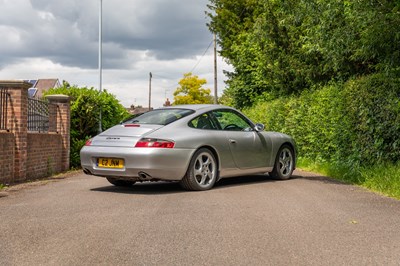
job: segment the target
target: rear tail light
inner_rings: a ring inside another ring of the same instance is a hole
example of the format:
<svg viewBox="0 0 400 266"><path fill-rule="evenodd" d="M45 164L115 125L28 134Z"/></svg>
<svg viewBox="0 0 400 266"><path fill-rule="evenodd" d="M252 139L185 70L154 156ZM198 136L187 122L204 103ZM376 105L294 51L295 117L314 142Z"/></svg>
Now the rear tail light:
<svg viewBox="0 0 400 266"><path fill-rule="evenodd" d="M174 148L175 143L172 141L158 139L144 138L142 139L141 139L136 143L135 147L140 148Z"/></svg>
<svg viewBox="0 0 400 266"><path fill-rule="evenodd" d="M138 124L125 124L124 127L140 127L140 125Z"/></svg>
<svg viewBox="0 0 400 266"><path fill-rule="evenodd" d="M91 146L92 143L92 139L90 139L86 141L85 146Z"/></svg>

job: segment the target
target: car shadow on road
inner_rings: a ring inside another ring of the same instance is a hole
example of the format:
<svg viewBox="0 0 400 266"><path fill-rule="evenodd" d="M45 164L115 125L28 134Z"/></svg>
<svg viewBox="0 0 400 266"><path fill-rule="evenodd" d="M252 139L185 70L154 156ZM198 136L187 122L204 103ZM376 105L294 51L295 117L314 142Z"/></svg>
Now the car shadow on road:
<svg viewBox="0 0 400 266"><path fill-rule="evenodd" d="M161 181L159 182L150 182L136 183L135 185L128 187L120 187L111 185L102 187L94 188L90 191L103 192L115 193L136 194L150 195L159 194L173 194L187 192L181 188L178 182L165 182Z"/></svg>
<svg viewBox="0 0 400 266"><path fill-rule="evenodd" d="M296 170L294 173L293 177L295 177L312 181L316 181L328 184L345 185L349 185L349 183L347 183L344 181L336 179L326 176L316 173L300 170Z"/></svg>
<svg viewBox="0 0 400 266"><path fill-rule="evenodd" d="M250 176L242 176L234 177L223 179L216 183L213 189L227 188L228 187L241 186L252 185L256 183L258 184L263 183L274 182L278 181L274 179L267 175L252 175Z"/></svg>
<svg viewBox="0 0 400 266"><path fill-rule="evenodd" d="M193 191L188 191L183 189L179 184L179 182L165 182L162 181L158 182L149 182L137 183L130 187L118 187L113 185L95 188L91 189L91 191L102 192L117 193L150 195L159 194L165 194L188 193L193 193ZM223 179L217 182L211 190L214 190L231 187L251 185L272 182L286 182L278 180L272 178L267 175L253 175L249 176L242 176L234 177ZM294 176L290 179L295 179L300 178L300 176Z"/></svg>

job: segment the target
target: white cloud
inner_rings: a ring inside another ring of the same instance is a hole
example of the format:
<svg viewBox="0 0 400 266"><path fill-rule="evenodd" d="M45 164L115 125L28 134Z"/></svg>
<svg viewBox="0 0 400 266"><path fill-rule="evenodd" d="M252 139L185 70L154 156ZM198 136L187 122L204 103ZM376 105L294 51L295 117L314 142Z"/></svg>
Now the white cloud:
<svg viewBox="0 0 400 266"><path fill-rule="evenodd" d="M126 106L137 104L148 106L149 71L153 73L152 86L152 106L161 107L166 97L171 98L179 80L197 64L194 74L207 79L207 87L213 90L213 57L211 49L202 57L203 52L213 38L206 26L207 20L205 14L207 0L171 1L159 0L150 1L144 0L103 0L103 87L115 95ZM61 0L55 1L41 0L0 0L2 11L0 18L0 34L2 38L0 45L0 79L22 79L59 78L77 86L99 87L98 56L98 20L99 0ZM224 87L222 69L231 69L219 58L219 94Z"/></svg>
<svg viewBox="0 0 400 266"><path fill-rule="evenodd" d="M49 12L45 12L39 11L38 14L38 16L42 19L50 22L55 20L55 18L53 14Z"/></svg>

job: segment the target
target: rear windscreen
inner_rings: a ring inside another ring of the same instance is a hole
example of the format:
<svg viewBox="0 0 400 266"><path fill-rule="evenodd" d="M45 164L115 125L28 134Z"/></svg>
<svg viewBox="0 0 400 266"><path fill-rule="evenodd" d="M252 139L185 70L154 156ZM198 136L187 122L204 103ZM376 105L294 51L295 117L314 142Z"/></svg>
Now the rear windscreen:
<svg viewBox="0 0 400 266"><path fill-rule="evenodd" d="M177 109L169 108L167 109L159 109L147 112L134 117L123 122L123 124L147 124L166 125L171 123L195 112L193 110L185 109Z"/></svg>

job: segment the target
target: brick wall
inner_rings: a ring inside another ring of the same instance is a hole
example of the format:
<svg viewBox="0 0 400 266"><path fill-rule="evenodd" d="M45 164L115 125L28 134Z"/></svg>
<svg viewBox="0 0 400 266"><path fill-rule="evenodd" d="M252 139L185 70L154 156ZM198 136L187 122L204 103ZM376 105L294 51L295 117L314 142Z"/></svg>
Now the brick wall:
<svg viewBox="0 0 400 266"><path fill-rule="evenodd" d="M0 178L0 183L6 184L10 183L13 179L14 167L14 148L15 150L14 141L14 135L11 133L4 132L0 132L0 174L1 180Z"/></svg>
<svg viewBox="0 0 400 266"><path fill-rule="evenodd" d="M28 133L27 165L27 176L29 179L33 179L50 176L56 173L62 172L62 152L60 148L62 145L62 138L60 134L56 134Z"/></svg>
<svg viewBox="0 0 400 266"><path fill-rule="evenodd" d="M28 132L28 95L27 91L31 84L20 81L0 81L0 88L6 89L10 96L7 111L7 129L0 132L0 184L10 183L49 176L69 169L70 129L70 106L69 97L64 95L54 95L47 97L51 104L49 108L49 132L45 133L38 133Z"/></svg>

